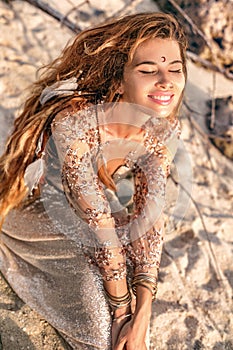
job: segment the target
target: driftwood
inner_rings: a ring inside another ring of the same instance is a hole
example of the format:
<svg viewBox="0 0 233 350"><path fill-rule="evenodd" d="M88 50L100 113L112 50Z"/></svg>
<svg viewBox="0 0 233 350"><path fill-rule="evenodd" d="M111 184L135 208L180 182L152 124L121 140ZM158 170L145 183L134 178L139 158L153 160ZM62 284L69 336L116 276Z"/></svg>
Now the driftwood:
<svg viewBox="0 0 233 350"><path fill-rule="evenodd" d="M73 22L68 19L68 16L73 12L77 10L82 6L87 3L90 7L92 5L91 4L90 0L85 0L77 6L73 6L73 7L70 11L65 14L63 14L58 11L52 7L47 3L41 0L23 0L34 6L38 8L52 17L68 28L75 33L78 33L82 31L82 28L78 26ZM130 3L125 5L122 9L116 12L113 16L107 18L109 19L128 13L138 5L141 1L142 0L131 0L131 2Z"/></svg>
<svg viewBox="0 0 233 350"><path fill-rule="evenodd" d="M194 34L197 34L203 38L207 46L211 49L211 45L212 46L210 41L198 27L186 13L176 2L177 1L172 0L168 0L169 3L181 14L190 25Z"/></svg>
<svg viewBox="0 0 233 350"><path fill-rule="evenodd" d="M177 4L175 0L168 0L168 1L183 17L189 24L194 34L198 34L204 41L210 50L211 51L214 62L218 61L214 54L214 49L213 51L211 42L206 36L203 32L192 20L181 7ZM222 74L227 78L233 80L233 74L229 71L226 69L219 67L218 65L199 57L199 56L192 52L188 51L187 56L193 61L197 63L199 63L206 68L210 69L211 70L216 71Z"/></svg>
<svg viewBox="0 0 233 350"><path fill-rule="evenodd" d="M67 15L64 15L52 7L48 4L41 0L25 0L25 1L34 6L38 8L52 17L58 21L63 25L67 27L72 31L76 33L80 32L82 29L74 23L67 18Z"/></svg>
<svg viewBox="0 0 233 350"><path fill-rule="evenodd" d="M195 63L198 63L204 67L210 70L221 73L222 74L227 78L231 80L233 80L233 74L228 71L228 70L215 65L209 61L204 59L200 57L194 53L190 51L187 51L187 57L192 61Z"/></svg>

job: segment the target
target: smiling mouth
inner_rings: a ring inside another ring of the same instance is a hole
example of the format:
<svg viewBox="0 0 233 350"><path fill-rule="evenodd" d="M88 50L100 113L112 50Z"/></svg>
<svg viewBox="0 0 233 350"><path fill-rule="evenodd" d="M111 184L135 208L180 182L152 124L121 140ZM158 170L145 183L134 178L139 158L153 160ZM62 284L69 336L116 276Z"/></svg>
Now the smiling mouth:
<svg viewBox="0 0 233 350"><path fill-rule="evenodd" d="M169 104L171 101L174 95L148 95L149 98L156 102L160 104Z"/></svg>

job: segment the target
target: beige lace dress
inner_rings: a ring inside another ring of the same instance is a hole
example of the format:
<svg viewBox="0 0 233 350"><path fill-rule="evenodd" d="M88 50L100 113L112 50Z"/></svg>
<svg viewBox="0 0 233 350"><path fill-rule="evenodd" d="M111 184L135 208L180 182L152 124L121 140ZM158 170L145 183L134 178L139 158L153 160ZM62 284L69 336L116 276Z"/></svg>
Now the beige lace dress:
<svg viewBox="0 0 233 350"><path fill-rule="evenodd" d="M130 285L133 274L137 271L149 272L159 268L163 237L162 216L166 181L170 164L176 148L179 125L177 120L171 123L151 116L137 120L137 126L143 136L140 142L129 137L119 138L100 143L99 125L104 122L105 114L102 107L98 106L98 119L95 106L78 112L67 109L55 116L51 126L52 134L45 152L46 171L45 180L41 188L40 197L19 209L11 211L6 220L0 235L0 266L1 270L19 297L39 313L52 325L61 332L74 349L91 350L111 350L111 316L109 306L103 288L102 280L118 280L126 276ZM111 190L102 183L98 175L98 165L119 157L122 164L113 172L112 177L116 185L116 191ZM111 247L116 247L119 259L116 263L111 252Z"/></svg>

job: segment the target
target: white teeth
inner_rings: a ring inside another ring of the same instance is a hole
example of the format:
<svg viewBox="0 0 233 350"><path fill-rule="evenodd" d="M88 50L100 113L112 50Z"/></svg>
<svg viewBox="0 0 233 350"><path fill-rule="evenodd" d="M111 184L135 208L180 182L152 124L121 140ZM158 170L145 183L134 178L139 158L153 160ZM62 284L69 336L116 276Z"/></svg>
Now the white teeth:
<svg viewBox="0 0 233 350"><path fill-rule="evenodd" d="M157 100L165 101L169 101L171 98L171 96L157 96L151 95L150 97Z"/></svg>

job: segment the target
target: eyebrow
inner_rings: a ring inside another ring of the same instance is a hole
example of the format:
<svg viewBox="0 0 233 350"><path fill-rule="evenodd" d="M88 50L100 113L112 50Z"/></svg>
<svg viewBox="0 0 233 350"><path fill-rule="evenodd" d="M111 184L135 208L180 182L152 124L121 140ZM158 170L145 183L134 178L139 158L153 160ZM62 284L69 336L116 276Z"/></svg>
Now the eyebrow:
<svg viewBox="0 0 233 350"><path fill-rule="evenodd" d="M144 64L153 65L157 65L157 63L153 61L144 61L142 62L141 62L135 65L136 67ZM179 63L183 64L184 63L180 60L176 60L169 62L169 65L177 63Z"/></svg>

